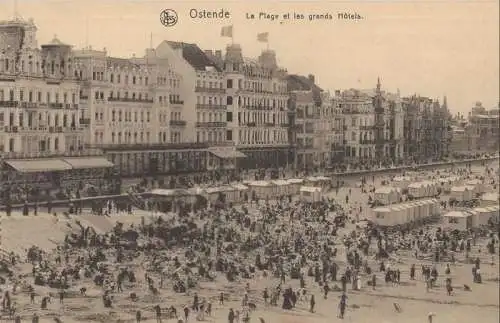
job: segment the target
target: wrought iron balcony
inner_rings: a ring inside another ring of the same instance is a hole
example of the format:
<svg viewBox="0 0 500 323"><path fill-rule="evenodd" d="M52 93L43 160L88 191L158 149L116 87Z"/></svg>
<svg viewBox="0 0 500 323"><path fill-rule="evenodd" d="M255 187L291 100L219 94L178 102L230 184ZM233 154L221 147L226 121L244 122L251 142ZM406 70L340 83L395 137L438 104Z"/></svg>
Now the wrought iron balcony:
<svg viewBox="0 0 500 323"><path fill-rule="evenodd" d="M226 109L227 107L225 105L211 104L196 104L196 108L199 109Z"/></svg>
<svg viewBox="0 0 500 323"><path fill-rule="evenodd" d="M20 104L19 103L18 101L0 101L0 107L16 107Z"/></svg>
<svg viewBox="0 0 500 323"><path fill-rule="evenodd" d="M169 122L170 126L186 126L187 122L183 120L170 120Z"/></svg>
<svg viewBox="0 0 500 323"><path fill-rule="evenodd" d="M88 148L95 148L104 150L119 151L123 151L140 150L144 151L151 150L182 150L187 149L205 149L210 146L206 143L185 142L187 143L172 143L150 144L146 143L136 144L103 144L89 145Z"/></svg>
<svg viewBox="0 0 500 323"><path fill-rule="evenodd" d="M182 105L184 104L184 101L182 100L169 100L170 105L171 104L175 104Z"/></svg>
<svg viewBox="0 0 500 323"><path fill-rule="evenodd" d="M137 103L152 103L155 101L152 99L140 99L134 98L136 99L130 98L121 98L109 97L108 100L110 102L118 102Z"/></svg>
<svg viewBox="0 0 500 323"><path fill-rule="evenodd" d="M227 127L227 122L196 122L196 127L207 127L211 128L222 127Z"/></svg>
<svg viewBox="0 0 500 323"><path fill-rule="evenodd" d="M89 118L80 118L79 120L79 124L82 125L90 125L91 123L91 119Z"/></svg>
<svg viewBox="0 0 500 323"><path fill-rule="evenodd" d="M214 93L225 93L226 91L226 90L222 88L218 88L198 87L199 86L195 87L195 92L199 92Z"/></svg>

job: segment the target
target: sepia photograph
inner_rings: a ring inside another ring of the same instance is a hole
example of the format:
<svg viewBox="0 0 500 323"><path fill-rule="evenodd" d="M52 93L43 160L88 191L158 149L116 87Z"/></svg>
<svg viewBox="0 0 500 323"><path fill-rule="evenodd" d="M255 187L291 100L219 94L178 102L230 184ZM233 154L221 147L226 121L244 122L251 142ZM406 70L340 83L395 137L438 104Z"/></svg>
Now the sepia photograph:
<svg viewBox="0 0 500 323"><path fill-rule="evenodd" d="M369 323L495 323L500 321L500 188L500 31L499 0L287 0L164 1L148 0L1 0L0 13L0 323L321 323L344 322Z"/></svg>

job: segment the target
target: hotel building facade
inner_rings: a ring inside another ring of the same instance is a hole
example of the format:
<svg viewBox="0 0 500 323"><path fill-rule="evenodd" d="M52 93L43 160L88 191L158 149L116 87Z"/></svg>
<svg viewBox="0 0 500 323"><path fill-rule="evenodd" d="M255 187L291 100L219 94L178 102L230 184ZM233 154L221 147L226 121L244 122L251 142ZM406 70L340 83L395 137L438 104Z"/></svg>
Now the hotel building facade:
<svg viewBox="0 0 500 323"><path fill-rule="evenodd" d="M56 36L50 43L37 47L37 28L33 20L18 19L0 22L0 143L2 178L3 186L9 186L2 192L10 196L6 200L32 200L40 196L38 189L54 189L78 191L83 189L84 184L104 185L102 179L106 176L111 164L97 151L92 151L85 148L84 129L81 124L80 85L77 78L74 58L71 46L63 43ZM36 190L32 188L32 183L36 183Z"/></svg>

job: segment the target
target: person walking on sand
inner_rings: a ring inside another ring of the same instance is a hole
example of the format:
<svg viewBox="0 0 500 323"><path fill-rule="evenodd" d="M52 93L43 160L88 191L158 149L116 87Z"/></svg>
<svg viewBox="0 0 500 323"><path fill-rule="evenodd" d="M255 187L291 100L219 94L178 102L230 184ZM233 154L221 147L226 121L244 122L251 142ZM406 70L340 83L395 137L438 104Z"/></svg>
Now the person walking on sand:
<svg viewBox="0 0 500 323"><path fill-rule="evenodd" d="M430 312L428 315L428 323L433 323L433 318L435 315L434 313Z"/></svg>
<svg viewBox="0 0 500 323"><path fill-rule="evenodd" d="M344 317L346 306L347 299L347 295L345 293L341 293L343 294L339 297L341 298L339 304L339 318L343 319Z"/></svg>
<svg viewBox="0 0 500 323"><path fill-rule="evenodd" d="M136 323L140 323L141 322L142 314L140 310L137 310L136 313Z"/></svg>
<svg viewBox="0 0 500 323"><path fill-rule="evenodd" d="M313 295L311 295L310 302L310 307L309 311L312 313L314 313L315 301L315 296Z"/></svg>
<svg viewBox="0 0 500 323"><path fill-rule="evenodd" d="M232 308L229 310L228 317L228 323L234 323L235 319L235 314L233 309Z"/></svg>

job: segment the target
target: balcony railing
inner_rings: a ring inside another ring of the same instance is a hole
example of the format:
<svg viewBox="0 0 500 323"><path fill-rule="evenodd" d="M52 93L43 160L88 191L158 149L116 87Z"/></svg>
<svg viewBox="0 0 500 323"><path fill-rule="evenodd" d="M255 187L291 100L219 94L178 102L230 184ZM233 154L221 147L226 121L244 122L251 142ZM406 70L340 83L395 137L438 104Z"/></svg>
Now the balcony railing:
<svg viewBox="0 0 500 323"><path fill-rule="evenodd" d="M277 125L274 123L265 123L265 126L268 127L273 127Z"/></svg>
<svg viewBox="0 0 500 323"><path fill-rule="evenodd" d="M19 105L21 108L34 109L38 108L40 106L37 103L33 102L20 102Z"/></svg>
<svg viewBox="0 0 500 323"><path fill-rule="evenodd" d="M225 89L221 88L216 88L198 87L199 86L195 87L195 92L199 92L216 93L225 93L226 91Z"/></svg>
<svg viewBox="0 0 500 323"><path fill-rule="evenodd" d="M182 100L170 100L169 102L170 104L174 104L183 105L184 103L184 101Z"/></svg>
<svg viewBox="0 0 500 323"><path fill-rule="evenodd" d="M218 141L214 142L205 142L211 147L221 147L234 146L235 144L235 142L233 141L225 141L221 142Z"/></svg>
<svg viewBox="0 0 500 323"><path fill-rule="evenodd" d="M152 103L155 101L152 99L141 99L125 98L121 98L109 97L108 100L110 102L118 102L137 103Z"/></svg>
<svg viewBox="0 0 500 323"><path fill-rule="evenodd" d="M186 126L187 122L183 120L170 120L169 122L170 126Z"/></svg>
<svg viewBox="0 0 500 323"><path fill-rule="evenodd" d="M18 101L0 101L0 107L16 107L20 104L19 103Z"/></svg>
<svg viewBox="0 0 500 323"><path fill-rule="evenodd" d="M187 143L173 143L151 144L144 143L138 144L107 144L89 145L88 148L95 148L105 150L119 151L142 150L166 150L173 149L171 150L192 149L205 149L210 146L206 143L185 142Z"/></svg>
<svg viewBox="0 0 500 323"><path fill-rule="evenodd" d="M49 103L49 108L56 109L60 109L64 107L63 104L64 103Z"/></svg>
<svg viewBox="0 0 500 323"><path fill-rule="evenodd" d="M360 131L361 130L364 130L369 131L374 129L374 126L359 126Z"/></svg>
<svg viewBox="0 0 500 323"><path fill-rule="evenodd" d="M359 140L359 143L362 144L375 144L376 142L376 140L372 140L374 139L370 140Z"/></svg>
<svg viewBox="0 0 500 323"><path fill-rule="evenodd" d="M78 98L81 100L88 100L89 97L87 96L83 96L83 95Z"/></svg>
<svg viewBox="0 0 500 323"><path fill-rule="evenodd" d="M224 105L208 104L207 104L196 104L196 108L199 109L225 109L228 108Z"/></svg>
<svg viewBox="0 0 500 323"><path fill-rule="evenodd" d="M212 128L219 127L227 127L227 122L196 122L196 127L208 127Z"/></svg>
<svg viewBox="0 0 500 323"><path fill-rule="evenodd" d="M89 118L80 118L79 120L79 124L82 125L90 125L91 123L91 119Z"/></svg>

